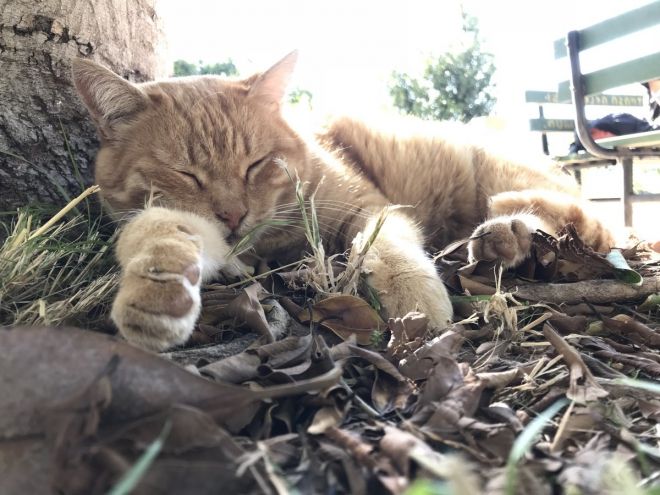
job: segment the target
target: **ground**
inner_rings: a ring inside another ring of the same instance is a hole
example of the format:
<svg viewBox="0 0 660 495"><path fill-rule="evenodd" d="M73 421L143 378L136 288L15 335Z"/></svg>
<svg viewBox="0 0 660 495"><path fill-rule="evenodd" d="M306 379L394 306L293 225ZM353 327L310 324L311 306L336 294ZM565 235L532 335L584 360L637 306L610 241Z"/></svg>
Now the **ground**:
<svg viewBox="0 0 660 495"><path fill-rule="evenodd" d="M487 493L660 494L660 385L660 261L644 244L623 252L629 267L590 251L570 228L557 239L538 233L533 258L515 272L502 272L488 263L467 265L460 242L435 255L453 299L457 322L448 329L430 329L424 316L415 312L384 322L379 315L377 298L371 292L332 294L338 284L309 259L282 271L270 266L249 281L218 282L205 287L203 315L190 345L158 356L139 351L107 335L115 332L106 315L118 278L110 251L114 226L86 217L84 203L41 232L44 212L22 212L0 251L0 322L5 325L29 325L0 332L0 374L10 386L1 395L14 407L2 414L4 440L21 431L41 456L10 464L16 443L0 442L0 465L10 465L6 479L48 483L63 493L217 493L218 486L231 493L358 493L457 494ZM41 325L75 325L86 330L32 328ZM48 411L49 421L25 421L38 411ZM2 493L21 493L16 483ZM348 261L335 257L337 272Z"/></svg>

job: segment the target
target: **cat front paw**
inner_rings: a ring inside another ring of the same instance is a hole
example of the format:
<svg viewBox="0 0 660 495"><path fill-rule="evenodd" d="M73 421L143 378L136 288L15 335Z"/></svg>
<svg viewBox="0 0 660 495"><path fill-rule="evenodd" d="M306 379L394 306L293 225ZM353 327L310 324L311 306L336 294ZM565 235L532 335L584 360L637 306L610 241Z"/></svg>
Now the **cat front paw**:
<svg viewBox="0 0 660 495"><path fill-rule="evenodd" d="M155 351L161 351L186 342L191 334L201 309L200 285L201 281L201 258L198 245L191 240L169 239L162 241L155 247L132 258L124 268L118 292L114 301L110 316L126 340L137 346Z"/></svg>
<svg viewBox="0 0 660 495"><path fill-rule="evenodd" d="M368 284L375 290L388 318L401 317L412 311L418 311L424 313L429 319L430 327L436 330L441 330L451 324L453 311L447 290L438 275L432 262L421 256L417 264L408 259L394 258L379 260L371 265L367 279Z"/></svg>
<svg viewBox="0 0 660 495"><path fill-rule="evenodd" d="M534 215L518 215L497 217L484 222L475 229L471 236L472 240L468 244L469 261L484 260L489 261L500 261L505 268L515 267L521 264L531 254L532 240L532 235L540 226L540 222Z"/></svg>

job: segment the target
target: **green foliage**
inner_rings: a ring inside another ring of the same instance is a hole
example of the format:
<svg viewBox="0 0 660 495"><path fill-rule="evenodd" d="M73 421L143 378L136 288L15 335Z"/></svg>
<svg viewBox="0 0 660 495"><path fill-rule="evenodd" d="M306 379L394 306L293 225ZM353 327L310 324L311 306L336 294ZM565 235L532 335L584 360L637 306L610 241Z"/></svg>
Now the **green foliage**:
<svg viewBox="0 0 660 495"><path fill-rule="evenodd" d="M303 102L306 102L307 107L312 108L312 104L313 94L308 90L300 88L294 88L288 95L288 101L290 104L297 105Z"/></svg>
<svg viewBox="0 0 660 495"><path fill-rule="evenodd" d="M488 115L496 100L492 93L493 85L491 81L495 71L494 56L490 53L483 51L477 21L474 17L464 14L463 19L463 29L467 41L456 49L441 55L428 63L421 78L416 78L404 73L393 71L390 91L394 106L405 112L425 119L469 121L474 117Z"/></svg>
<svg viewBox="0 0 660 495"><path fill-rule="evenodd" d="M201 60L196 64L188 62L184 60L178 60L174 62L174 76L206 75L210 74L232 76L238 75L238 71L235 65L230 58L226 62L210 64L204 64Z"/></svg>
<svg viewBox="0 0 660 495"><path fill-rule="evenodd" d="M188 62L184 60L176 60L174 63L174 67L173 76L185 76L194 75L198 74L198 68L195 64Z"/></svg>

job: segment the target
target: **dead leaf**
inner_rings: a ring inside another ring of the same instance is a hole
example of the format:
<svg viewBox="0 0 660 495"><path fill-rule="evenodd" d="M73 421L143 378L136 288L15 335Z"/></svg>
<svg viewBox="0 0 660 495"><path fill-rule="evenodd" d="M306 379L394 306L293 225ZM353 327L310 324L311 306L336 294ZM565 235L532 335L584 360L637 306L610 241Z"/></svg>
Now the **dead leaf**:
<svg viewBox="0 0 660 495"><path fill-rule="evenodd" d="M629 338L635 342L641 343L656 347L660 345L660 333L655 331L642 323L626 315L621 314L612 318L606 317L602 318L603 323L609 330L614 332L619 335Z"/></svg>
<svg viewBox="0 0 660 495"><path fill-rule="evenodd" d="M328 428L335 427L339 427L344 417L344 413L334 406L326 406L317 411L311 424L307 429L307 432L313 435L323 434Z"/></svg>
<svg viewBox="0 0 660 495"><path fill-rule="evenodd" d="M274 342L279 335L275 335L267 320L259 298L266 294L260 283L254 283L244 289L242 293L227 305L226 311L229 315L234 316L245 322L250 328L254 330L265 338L267 342Z"/></svg>
<svg viewBox="0 0 660 495"><path fill-rule="evenodd" d="M414 312L410 312L402 318L390 318L388 321L388 326L391 332L391 336L387 348L388 356L392 359L398 361L421 346L428 331L429 318L422 313Z"/></svg>
<svg viewBox="0 0 660 495"><path fill-rule="evenodd" d="M43 416L45 406L52 406L64 397L72 397L88 386L112 359L119 359L116 369L110 377L114 396L107 409L108 414L120 421L141 417L155 412L171 404L174 398L181 403L193 404L223 395L238 405L255 400L251 393L241 388L212 382L194 375L173 363L132 346L119 339L89 331L67 328L15 328L0 330L0 376L4 377L0 385L0 434L3 439L22 436L43 434L47 420Z"/></svg>
<svg viewBox="0 0 660 495"><path fill-rule="evenodd" d="M266 363L275 369L306 363L308 368L311 364L311 349L312 339L311 335L300 337L291 336L276 342L263 345L256 348L249 348L243 352L209 364L199 368L200 373L214 378L219 381L238 384L257 377L259 373L259 366Z"/></svg>
<svg viewBox="0 0 660 495"><path fill-rule="evenodd" d="M569 344L546 323L543 328L543 333L546 338L562 356L570 372L570 384L566 396L570 399L582 404L607 396L608 392L601 387L596 381L577 351Z"/></svg>
<svg viewBox="0 0 660 495"><path fill-rule="evenodd" d="M220 425L233 423L238 418L243 423L250 422L251 406L260 403L262 399L297 395L327 388L337 383L341 376L341 369L332 365L320 367L316 376L299 380L295 383L254 390L213 382L192 374L171 362L114 338L92 332L73 329L27 328L0 329L0 395L3 399L0 403L0 465L5 483L12 483L13 489L2 493L48 493L47 486L34 484L49 482L41 473L48 472L51 460L40 452L50 452L43 442L53 413L66 397L91 397L87 403L84 421L68 422L84 433L92 430L98 415L90 404L102 404L104 408L102 420L120 424L155 414L168 408L173 403L187 404L202 409ZM108 380L113 391L107 405L102 395L85 393L110 362L116 362L116 367L98 385L103 388ZM26 459L16 453L39 452L30 462L17 464L15 459ZM20 486L29 486L36 489L29 492L19 491ZM75 442L73 435L66 435L67 441ZM20 443L29 438L29 445Z"/></svg>
<svg viewBox="0 0 660 495"><path fill-rule="evenodd" d="M429 461L438 454L431 449L426 442L403 430L386 425L384 428L384 435L379 444L380 449L390 458L401 474L407 478L410 476L410 464L412 451L416 449L423 455L429 456Z"/></svg>
<svg viewBox="0 0 660 495"><path fill-rule="evenodd" d="M448 331L428 342L418 349L410 356L400 361L399 365L399 369L403 375L413 380L419 380L426 379L441 359L448 359L452 361L452 357L463 342L465 338L460 334L452 331Z"/></svg>
<svg viewBox="0 0 660 495"><path fill-rule="evenodd" d="M239 460L245 452L209 415L197 409L187 406L174 405L169 409L145 418L118 425L114 423L95 432L93 436L68 443L66 450L58 451L58 457L66 459L69 470L55 469L56 490L60 493L87 495L106 493L128 469L135 465L138 458L168 424L170 428L160 453L131 492L137 495L160 493L194 493L204 495L217 493L217 486L222 486L231 492L251 492L259 489L271 492L263 466L253 465L243 474L238 474Z"/></svg>
<svg viewBox="0 0 660 495"><path fill-rule="evenodd" d="M567 492L571 490L576 490L586 495L599 495L603 493L603 475L607 465L611 459L611 454L608 450L608 444L610 440L606 435L598 435L591 438L583 447L579 449L574 457L562 471L559 475L559 479L561 484Z"/></svg>
<svg viewBox="0 0 660 495"><path fill-rule="evenodd" d="M383 331L387 326L374 309L365 301L357 297L348 295L339 295L330 297L312 305L311 320L322 325L332 331L343 339L347 339L354 334L358 344L367 345L371 343L373 331ZM310 313L305 309L297 316L302 323L310 322Z"/></svg>
<svg viewBox="0 0 660 495"><path fill-rule="evenodd" d="M469 277L459 274L459 279L462 289L471 295L494 295L497 291L495 288L471 277Z"/></svg>
<svg viewBox="0 0 660 495"><path fill-rule="evenodd" d="M325 435L334 442L350 453L355 461L377 475L380 481L383 485L390 493L397 494L402 493L407 484L407 480L398 474L387 458L373 454L373 447L363 441L358 436L343 429L331 427L325 431Z"/></svg>
<svg viewBox="0 0 660 495"><path fill-rule="evenodd" d="M506 386L510 383L518 378L522 375L522 370L519 368L515 368L510 370L501 372L487 372L477 373L477 377L481 380L485 388L501 388Z"/></svg>

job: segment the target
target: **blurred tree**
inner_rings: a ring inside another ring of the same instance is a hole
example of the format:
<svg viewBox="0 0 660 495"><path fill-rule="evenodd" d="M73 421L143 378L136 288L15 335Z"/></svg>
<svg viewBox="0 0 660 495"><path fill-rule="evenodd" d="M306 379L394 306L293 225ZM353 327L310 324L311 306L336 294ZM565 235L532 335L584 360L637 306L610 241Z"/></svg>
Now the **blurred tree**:
<svg viewBox="0 0 660 495"><path fill-rule="evenodd" d="M230 59L223 63L219 63L203 65L201 60L199 66L199 75L206 75L210 74L232 76L238 76L238 71L236 67L231 59Z"/></svg>
<svg viewBox="0 0 660 495"><path fill-rule="evenodd" d="M477 18L463 13L463 30L465 34L465 42L453 50L441 55L428 63L421 78L416 78L404 73L393 71L390 91L394 106L406 113L418 116L424 119L470 121L472 118L489 114L496 100L492 93L494 86L491 81L495 71L494 56L482 50Z"/></svg>
<svg viewBox="0 0 660 495"><path fill-rule="evenodd" d="M304 101L309 109L312 109L312 104L313 94L308 90L300 88L296 88L289 92L288 97L288 101L290 104L297 105Z"/></svg>
<svg viewBox="0 0 660 495"><path fill-rule="evenodd" d="M173 75L177 77L181 76L200 75L207 75L212 74L217 75L238 76L239 72L231 59L221 63L205 64L201 60L196 64L179 59L174 62L174 70ZM294 88L288 95L287 100L289 104L297 105L303 102L311 109L313 96L309 90L298 88Z"/></svg>
<svg viewBox="0 0 660 495"><path fill-rule="evenodd" d="M184 60L178 60L174 62L174 70L173 75L176 76L202 75L206 75L210 74L232 76L238 75L238 71L235 65L231 59L229 59L225 62L205 65L201 60L196 64L188 62Z"/></svg>
<svg viewBox="0 0 660 495"><path fill-rule="evenodd" d="M184 60L176 60L174 63L174 73L173 71L174 76L181 76L196 75L198 70L196 65L188 62Z"/></svg>

